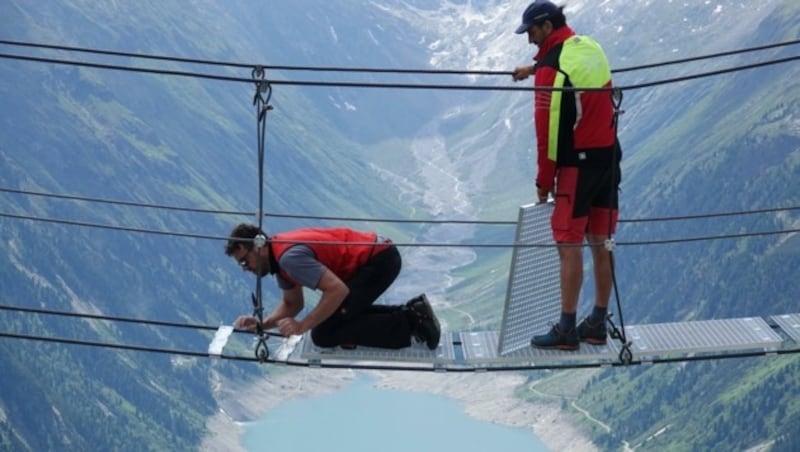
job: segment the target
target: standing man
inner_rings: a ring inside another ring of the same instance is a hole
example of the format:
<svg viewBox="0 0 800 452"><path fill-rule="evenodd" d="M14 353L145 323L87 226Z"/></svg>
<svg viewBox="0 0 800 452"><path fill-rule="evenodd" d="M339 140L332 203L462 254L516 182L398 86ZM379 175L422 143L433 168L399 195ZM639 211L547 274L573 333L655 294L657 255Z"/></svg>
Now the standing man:
<svg viewBox="0 0 800 452"><path fill-rule="evenodd" d="M358 345L394 349L410 346L412 336L432 350L437 349L440 338L440 326L424 293L403 305L373 305L377 298L393 283L401 268L401 258L396 246L389 240L371 232L363 232L345 228L310 228L284 232L268 237L256 225L238 224L231 233L225 249L227 255L233 257L243 270L252 272L259 277L274 273L283 298L276 308L262 323L264 329L278 327L284 336L299 335L311 330L311 340L318 346L352 348ZM321 291L322 295L317 305L302 319L295 319L304 307L303 287ZM235 323L236 328L256 331L258 320L251 316L240 316ZM254 239L262 235L267 244L259 248L254 246Z"/></svg>
<svg viewBox="0 0 800 452"><path fill-rule="evenodd" d="M546 0L536 0L527 7L522 16L522 23L516 30L517 34L527 33L529 43L538 46L534 66L518 66L513 73L514 82L534 75L534 103L538 172L536 178L538 202L546 202L549 194L554 194L555 206L551 221L554 240L559 244L561 299L561 319L545 334L534 336L530 343L535 347L577 350L581 341L605 345L607 333L605 321L612 285L612 265L610 251L604 248L604 241L614 233L617 224L621 152L616 135L614 107L610 90L612 86L610 66L602 49L591 37L577 35L567 24L563 9ZM595 304L592 313L576 327L576 315L583 275L582 243L588 241L592 253L595 284ZM575 88L608 88L604 90L571 91Z"/></svg>

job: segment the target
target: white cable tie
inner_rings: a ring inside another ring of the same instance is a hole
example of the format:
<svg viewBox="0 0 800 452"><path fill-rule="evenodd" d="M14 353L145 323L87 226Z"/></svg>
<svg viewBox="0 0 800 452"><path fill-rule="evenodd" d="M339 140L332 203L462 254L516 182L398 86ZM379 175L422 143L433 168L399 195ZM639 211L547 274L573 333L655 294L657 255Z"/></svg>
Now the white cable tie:
<svg viewBox="0 0 800 452"><path fill-rule="evenodd" d="M606 250L611 252L615 250L616 244L615 240L613 238L609 238L604 241L604 246Z"/></svg>

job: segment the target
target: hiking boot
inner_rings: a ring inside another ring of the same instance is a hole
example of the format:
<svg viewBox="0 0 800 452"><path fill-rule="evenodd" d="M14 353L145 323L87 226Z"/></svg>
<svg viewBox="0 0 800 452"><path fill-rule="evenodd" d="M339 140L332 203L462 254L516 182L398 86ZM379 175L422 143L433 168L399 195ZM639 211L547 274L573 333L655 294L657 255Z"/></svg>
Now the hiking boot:
<svg viewBox="0 0 800 452"><path fill-rule="evenodd" d="M412 335L420 342L424 342L430 350L435 350L439 344L441 333L439 323L427 298L423 293L407 302L406 305L411 315L411 325Z"/></svg>
<svg viewBox="0 0 800 452"><path fill-rule="evenodd" d="M531 345L535 347L549 349L553 348L563 350L577 350L579 347L579 341L577 333L574 328L565 333L560 330L558 324L554 324L550 331L546 334L534 336L531 340Z"/></svg>
<svg viewBox="0 0 800 452"><path fill-rule="evenodd" d="M587 316L576 328L578 337L580 341L584 341L590 344L597 345L605 345L607 341L607 331L605 321L601 321L595 324L590 321Z"/></svg>

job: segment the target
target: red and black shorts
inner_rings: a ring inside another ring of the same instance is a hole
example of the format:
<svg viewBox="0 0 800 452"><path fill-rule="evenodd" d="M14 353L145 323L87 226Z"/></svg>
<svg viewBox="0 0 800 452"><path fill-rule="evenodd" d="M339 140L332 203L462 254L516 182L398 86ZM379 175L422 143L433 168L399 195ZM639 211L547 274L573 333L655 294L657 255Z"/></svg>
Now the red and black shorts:
<svg viewBox="0 0 800 452"><path fill-rule="evenodd" d="M618 164L614 170L610 167L561 167L556 170L555 208L551 220L554 240L558 243L583 243L586 234L594 235L609 236L615 232L618 216L618 192L621 172Z"/></svg>

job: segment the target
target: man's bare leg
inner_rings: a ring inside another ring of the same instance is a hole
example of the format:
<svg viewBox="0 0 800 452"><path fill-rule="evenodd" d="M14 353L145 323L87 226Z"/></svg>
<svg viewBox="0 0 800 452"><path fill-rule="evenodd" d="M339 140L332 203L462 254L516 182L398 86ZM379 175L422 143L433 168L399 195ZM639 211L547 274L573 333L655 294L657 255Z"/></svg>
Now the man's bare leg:
<svg viewBox="0 0 800 452"><path fill-rule="evenodd" d="M583 277L582 246L559 246L560 269L561 303L562 318L560 323L561 329L567 331L575 326L575 319Z"/></svg>
<svg viewBox="0 0 800 452"><path fill-rule="evenodd" d="M595 306L603 308L607 308L610 298L613 283L611 265L611 257L610 253L604 246L604 242L607 237L599 235L588 235L589 244L592 244L591 248L593 260L595 287Z"/></svg>

